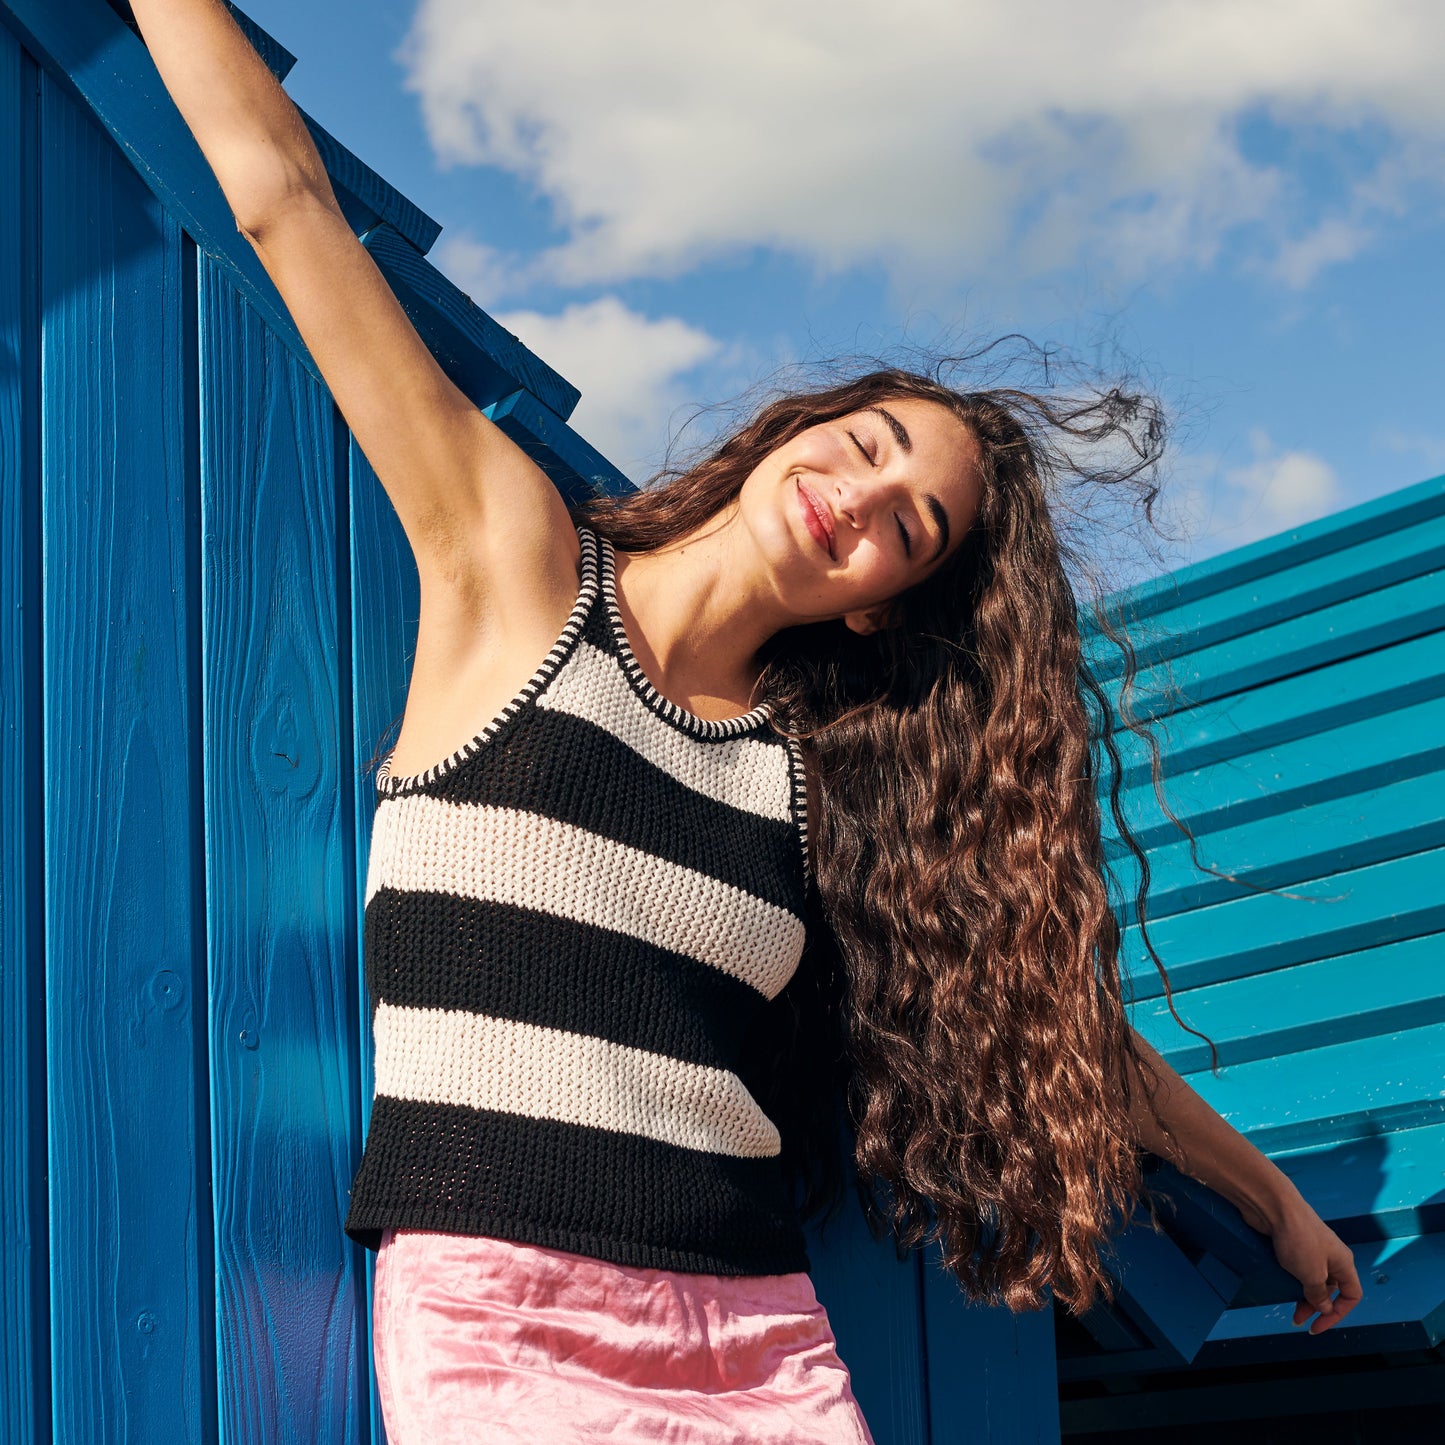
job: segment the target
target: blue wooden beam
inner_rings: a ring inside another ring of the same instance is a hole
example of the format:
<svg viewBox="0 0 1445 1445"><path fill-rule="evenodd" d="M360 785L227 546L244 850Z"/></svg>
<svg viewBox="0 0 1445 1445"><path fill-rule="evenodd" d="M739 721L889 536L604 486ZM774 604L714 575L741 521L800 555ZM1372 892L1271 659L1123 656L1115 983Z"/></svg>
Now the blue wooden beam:
<svg viewBox="0 0 1445 1445"><path fill-rule="evenodd" d="M1225 1118L1266 1152L1370 1137L1381 1130L1431 1125L1445 1119L1445 1082L1439 1062L1445 1055L1445 1025L1440 1023L1250 1062L1212 1075L1202 1072L1186 1076L1189 1083Z"/></svg>
<svg viewBox="0 0 1445 1445"><path fill-rule="evenodd" d="M577 403L581 393L555 373L431 265L394 229L383 223L360 238L418 330L447 373L478 405L488 406L523 388L557 415L559 426Z"/></svg>
<svg viewBox="0 0 1445 1445"><path fill-rule="evenodd" d="M1369 652L1445 627L1445 578L1438 568L1358 597L1351 597L1302 617L1295 617L1140 670L1132 692L1136 716L1162 719L1175 711L1251 689L1284 677ZM1107 684L1112 696L1118 694L1117 682Z"/></svg>
<svg viewBox="0 0 1445 1445"><path fill-rule="evenodd" d="M39 225L35 203L40 172L37 70L10 35L0 32L0 197L0 344L0 570L0 776L8 782L0 791L0 1439L28 1444L53 1438L50 1402L49 1267L44 972L46 851L34 843L43 837L45 791L41 479Z"/></svg>
<svg viewBox="0 0 1445 1445"><path fill-rule="evenodd" d="M1167 776L1216 764L1358 721L1383 717L1398 710L1445 695L1445 634L1437 632L1351 656L1171 715L1160 726L1159 735ZM1125 786L1144 785L1150 776L1146 748L1129 731L1116 732Z"/></svg>
<svg viewBox="0 0 1445 1445"><path fill-rule="evenodd" d="M356 880L346 816L337 804L352 783L346 550L349 444L331 400L212 267L202 266L199 287L200 494L203 536L205 779L204 849L209 887L211 1158L215 1215L219 1409L223 1441L262 1445L299 1440L359 1445L358 1407L367 1379L363 1253L342 1234L346 1194L360 1157L361 1103L356 1056L360 1006L353 931ZM294 609L284 600L304 578Z"/></svg>
<svg viewBox="0 0 1445 1445"><path fill-rule="evenodd" d="M1165 781L1165 797L1172 810L1200 837L1262 818L1432 773L1445 773L1445 695L1335 726L1300 738L1233 756L1225 768L1209 765L1189 771L1171 770ZM1140 780L1122 798L1127 820L1141 846L1154 850L1178 842L1182 836L1175 824L1165 818L1151 784ZM1104 844L1110 859L1125 856L1111 818L1105 818Z"/></svg>
<svg viewBox="0 0 1445 1445"><path fill-rule="evenodd" d="M1293 1304L1286 1302L1228 1311L1218 1322L1196 1358L1201 1368L1260 1361L1309 1360L1352 1355L1435 1349L1445 1340L1445 1234L1429 1234L1359 1244L1353 1250L1365 1295L1342 1323L1314 1337L1293 1324Z"/></svg>
<svg viewBox="0 0 1445 1445"><path fill-rule="evenodd" d="M0 18L32 53L92 111L146 183L208 257L226 270L233 284L315 376L320 377L268 275L236 227L229 206L183 120L166 93L141 41L102 0L0 0ZM484 406L523 386L564 417L576 403L579 392L479 310L426 261L393 221L426 245L430 221L317 127L318 135L343 188L354 187L357 201L383 221L371 234L371 248L408 311L434 318L433 335L456 338L438 357L472 399Z"/></svg>
<svg viewBox="0 0 1445 1445"><path fill-rule="evenodd" d="M1018 1312L969 1303L941 1262L936 1246L924 1254L922 1276L929 1416L929 1445L970 1445L983 1440L992 1445L1057 1445L1060 1435L1053 1307Z"/></svg>
<svg viewBox="0 0 1445 1445"><path fill-rule="evenodd" d="M1320 1149L1273 1155L1275 1164L1292 1180L1321 1216L1349 1243L1438 1232L1445 1236L1445 1123L1407 1129L1382 1130Z"/></svg>
<svg viewBox="0 0 1445 1445"><path fill-rule="evenodd" d="M1168 1234L1155 1231L1141 1212L1131 1226L1115 1237L1109 1268L1119 1287L1115 1304L1157 1349L1180 1365L1190 1362L1229 1303Z"/></svg>
<svg viewBox="0 0 1445 1445"><path fill-rule="evenodd" d="M41 85L40 274L43 331L41 400L44 507L45 826L46 860L46 1024L48 1041L50 1328L55 1439L91 1445L118 1439L200 1440L214 1417L214 1276L209 1202L205 859L195 823L202 811L198 553L194 249L84 109L46 76Z"/></svg>

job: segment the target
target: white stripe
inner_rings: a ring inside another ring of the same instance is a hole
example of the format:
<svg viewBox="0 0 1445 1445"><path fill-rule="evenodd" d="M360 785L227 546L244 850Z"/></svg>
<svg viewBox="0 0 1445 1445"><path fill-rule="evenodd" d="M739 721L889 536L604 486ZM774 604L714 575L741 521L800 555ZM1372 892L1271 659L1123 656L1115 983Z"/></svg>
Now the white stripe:
<svg viewBox="0 0 1445 1445"><path fill-rule="evenodd" d="M536 702L537 708L549 708L587 719L605 728L631 749L687 787L711 798L775 820L790 821L790 788L786 752L782 747L751 736L709 743L660 723L658 718L630 686L617 660L584 639Z"/></svg>
<svg viewBox="0 0 1445 1445"><path fill-rule="evenodd" d="M773 999L795 972L805 939L805 922L793 913L723 881L573 825L521 810L462 804L416 794L381 800L374 818L365 902L381 887L448 894L529 908L629 935L720 969Z"/></svg>
<svg viewBox="0 0 1445 1445"><path fill-rule="evenodd" d="M779 1133L735 1074L579 1034L461 1011L401 1008L381 1002L374 1015L376 1093L399 1099L463 1106L641 1136L700 1151L750 1158L774 1157L780 1152Z"/></svg>

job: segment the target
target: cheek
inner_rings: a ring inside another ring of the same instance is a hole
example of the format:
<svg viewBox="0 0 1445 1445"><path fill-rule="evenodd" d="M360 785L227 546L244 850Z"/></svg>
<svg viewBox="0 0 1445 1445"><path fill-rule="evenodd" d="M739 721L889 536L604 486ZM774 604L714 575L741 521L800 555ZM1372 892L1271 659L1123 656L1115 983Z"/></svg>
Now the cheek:
<svg viewBox="0 0 1445 1445"><path fill-rule="evenodd" d="M907 561L901 556L890 555L885 548L865 545L859 548L849 569L855 586L871 602L884 599L904 590L911 578Z"/></svg>
<svg viewBox="0 0 1445 1445"><path fill-rule="evenodd" d="M826 475L838 469L846 455L837 437L824 428L801 433L794 441L789 450L789 464L807 471Z"/></svg>

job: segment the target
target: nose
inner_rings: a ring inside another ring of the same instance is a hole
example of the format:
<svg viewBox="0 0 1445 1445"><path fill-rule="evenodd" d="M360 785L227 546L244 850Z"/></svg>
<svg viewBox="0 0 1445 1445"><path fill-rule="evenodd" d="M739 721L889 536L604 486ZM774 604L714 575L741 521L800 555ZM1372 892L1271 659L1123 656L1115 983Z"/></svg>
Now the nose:
<svg viewBox="0 0 1445 1445"><path fill-rule="evenodd" d="M872 479L867 484L854 477L839 477L834 485L834 502L839 515L845 518L852 527L860 530L865 527L873 511L887 500L887 489L880 480Z"/></svg>

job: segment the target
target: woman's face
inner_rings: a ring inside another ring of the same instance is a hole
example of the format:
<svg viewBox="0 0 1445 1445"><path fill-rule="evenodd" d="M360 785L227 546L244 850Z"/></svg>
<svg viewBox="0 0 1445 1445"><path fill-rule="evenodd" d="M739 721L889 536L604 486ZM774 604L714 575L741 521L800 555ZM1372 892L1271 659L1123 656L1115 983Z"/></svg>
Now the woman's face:
<svg viewBox="0 0 1445 1445"><path fill-rule="evenodd" d="M888 602L941 567L961 541L976 515L980 489L978 444L965 424L941 403L917 398L898 398L807 429L769 454L746 479L738 499L739 516L770 566L779 596L802 621L841 617L856 631L869 632L885 622Z"/></svg>

